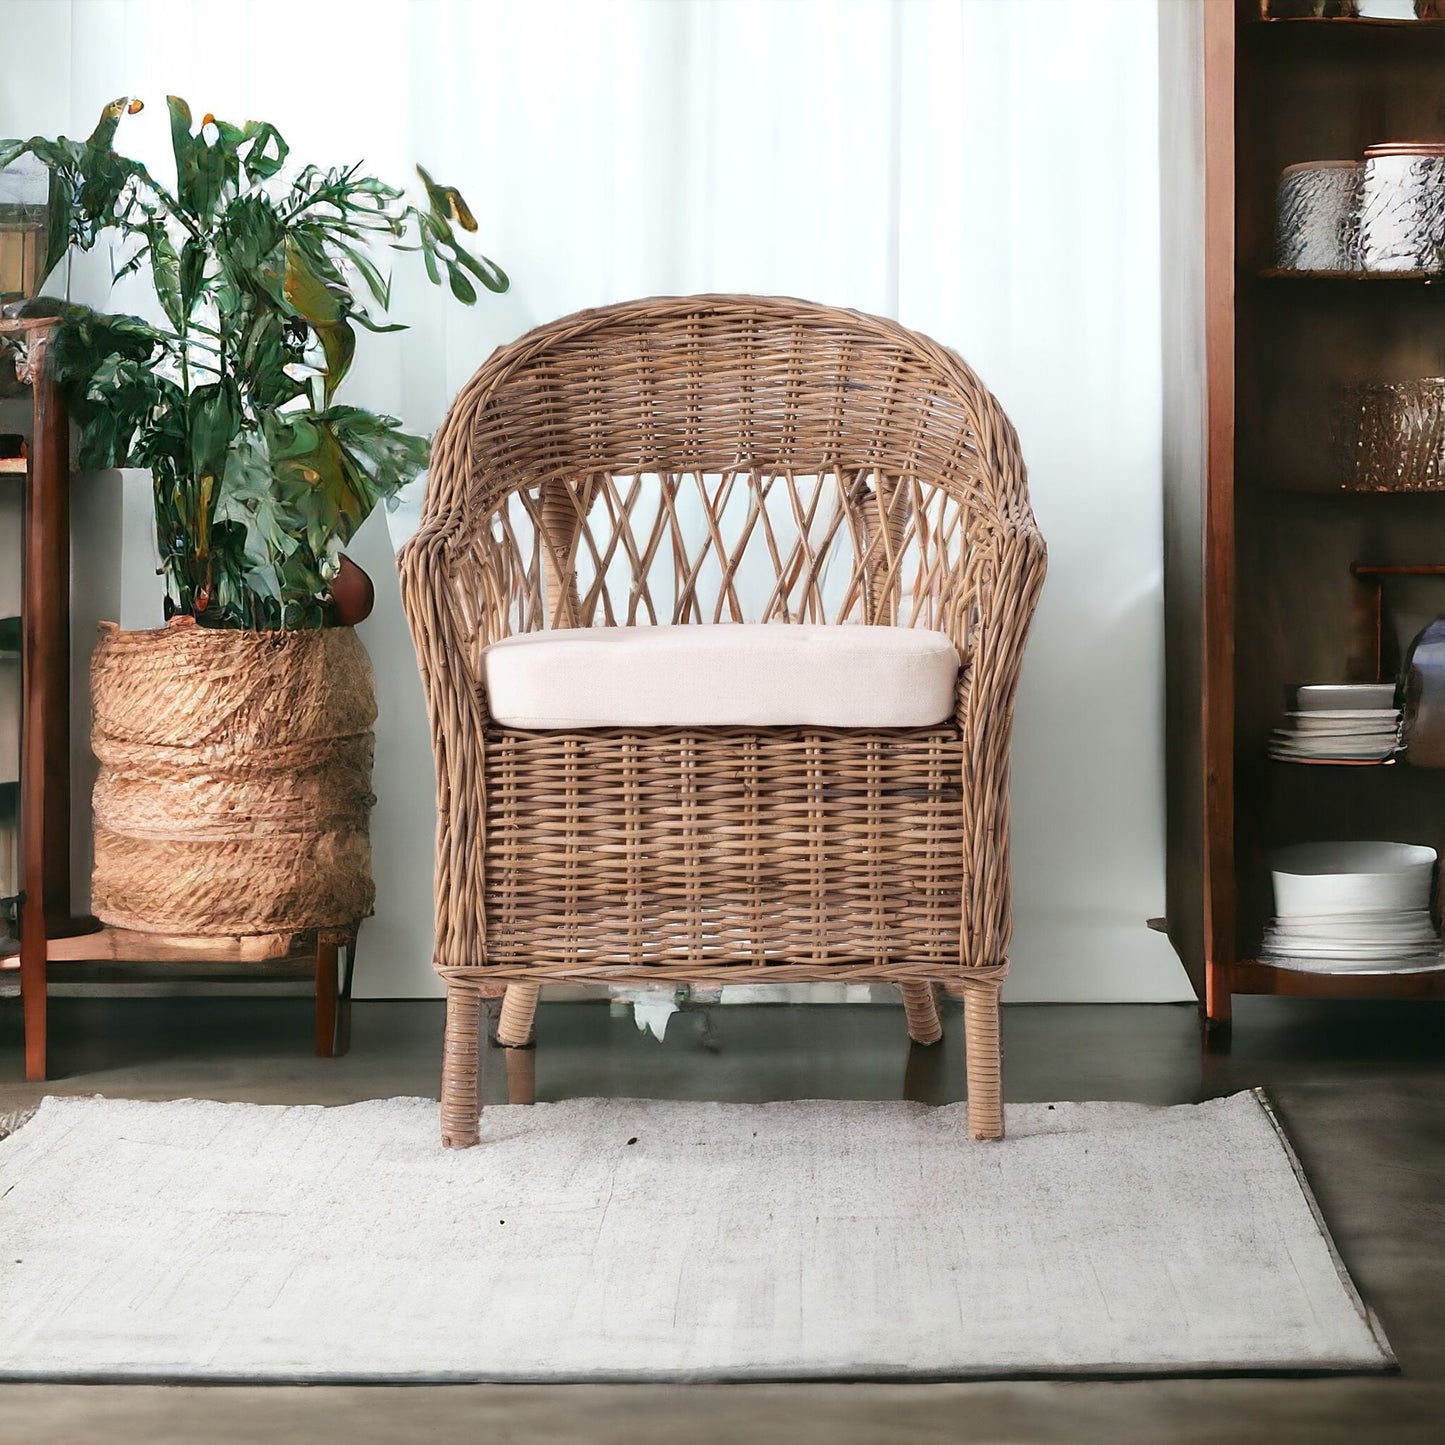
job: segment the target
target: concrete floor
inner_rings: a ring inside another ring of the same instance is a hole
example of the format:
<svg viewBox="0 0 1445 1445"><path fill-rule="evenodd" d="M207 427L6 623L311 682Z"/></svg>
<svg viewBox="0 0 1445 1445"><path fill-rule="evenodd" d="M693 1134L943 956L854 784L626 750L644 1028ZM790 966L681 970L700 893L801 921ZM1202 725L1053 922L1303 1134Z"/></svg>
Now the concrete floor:
<svg viewBox="0 0 1445 1445"><path fill-rule="evenodd" d="M636 1387L124 1387L25 1385L0 1387L0 1441L7 1445L227 1445L231 1442L507 1442L779 1441L858 1445L862 1442L1080 1442L1314 1445L1445 1441L1445 1006L1333 1004L1261 999L1241 1001L1230 1054L1200 1054L1194 1009L1180 1006L1037 1006L1006 1009L1007 1091L1010 1100L1113 1098L1172 1104L1261 1084L1271 1092L1354 1279L1381 1317L1402 1366L1397 1377L967 1384ZM539 1098L600 1094L752 1100L806 1096L952 1101L962 1095L960 1020L950 1014L944 1046L910 1050L896 1008L734 1006L679 1017L660 1047L602 1004L545 1005L534 1077ZM85 999L55 1002L52 1092L336 1103L377 1096L435 1093L442 1010L432 1003L357 1004L352 1054L334 1062L308 1058L309 1008L297 999ZM0 1113L33 1101L44 1090L21 1084L18 1006L0 1000ZM487 1097L505 1098L505 1072L494 1052Z"/></svg>

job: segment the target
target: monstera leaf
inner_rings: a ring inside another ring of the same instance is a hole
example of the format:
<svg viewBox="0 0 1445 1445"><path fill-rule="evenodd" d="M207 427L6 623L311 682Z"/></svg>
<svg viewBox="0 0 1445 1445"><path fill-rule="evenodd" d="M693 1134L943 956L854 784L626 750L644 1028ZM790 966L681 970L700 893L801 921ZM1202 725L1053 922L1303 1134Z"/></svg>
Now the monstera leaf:
<svg viewBox="0 0 1445 1445"><path fill-rule="evenodd" d="M153 364L165 346L165 335L136 316L105 315L82 308L70 308L62 325L56 328L48 348L48 364L68 398L71 414L79 429L78 464L87 469L129 465L137 432L148 427L167 394L167 382Z"/></svg>
<svg viewBox="0 0 1445 1445"><path fill-rule="evenodd" d="M319 555L332 537L343 546L379 502L391 497L425 468L430 453L427 440L401 432L395 419L347 407L334 407L318 413L282 413L267 418L266 427L276 484L303 523L308 542Z"/></svg>

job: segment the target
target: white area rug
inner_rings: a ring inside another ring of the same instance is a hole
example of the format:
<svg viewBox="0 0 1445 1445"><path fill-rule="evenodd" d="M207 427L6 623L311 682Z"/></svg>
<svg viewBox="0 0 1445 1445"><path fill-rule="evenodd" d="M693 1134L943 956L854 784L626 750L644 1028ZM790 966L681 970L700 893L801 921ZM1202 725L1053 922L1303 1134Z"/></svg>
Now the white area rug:
<svg viewBox="0 0 1445 1445"><path fill-rule="evenodd" d="M587 1100L485 1111L479 1148L442 1152L433 1101L398 1099L335 1108L51 1098L0 1147L0 1376L12 1378L151 1378L189 1380L524 1380L867 1377L1387 1368L1392 1358L1321 1231L1307 1188L1262 1099L1247 1095L1170 1109L1103 1103L1011 1106L1005 1143L970 1143L962 1106L810 1102L752 1105Z"/></svg>

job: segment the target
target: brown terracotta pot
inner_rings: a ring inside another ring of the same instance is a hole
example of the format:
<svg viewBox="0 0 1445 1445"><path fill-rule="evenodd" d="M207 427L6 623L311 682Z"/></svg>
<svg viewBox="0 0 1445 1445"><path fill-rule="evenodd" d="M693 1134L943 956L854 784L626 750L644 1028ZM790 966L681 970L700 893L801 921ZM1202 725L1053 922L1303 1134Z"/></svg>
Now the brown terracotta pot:
<svg viewBox="0 0 1445 1445"><path fill-rule="evenodd" d="M329 586L336 620L340 625L355 626L367 619L373 610L375 598L375 589L371 578L360 566L343 554L339 559L339 570Z"/></svg>

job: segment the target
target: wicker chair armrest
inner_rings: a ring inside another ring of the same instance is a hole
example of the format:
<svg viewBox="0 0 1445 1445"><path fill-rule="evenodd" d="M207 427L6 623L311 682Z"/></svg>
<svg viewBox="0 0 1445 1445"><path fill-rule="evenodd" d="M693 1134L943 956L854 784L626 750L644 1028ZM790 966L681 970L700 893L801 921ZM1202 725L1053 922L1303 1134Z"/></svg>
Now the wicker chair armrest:
<svg viewBox="0 0 1445 1445"><path fill-rule="evenodd" d="M1024 649L1046 573L1047 549L1031 514L1021 522L985 524L976 530L973 543L959 557L953 577L953 600L940 625L959 653L961 664L956 722L968 733L1002 721L1007 728Z"/></svg>
<svg viewBox="0 0 1445 1445"><path fill-rule="evenodd" d="M459 536L454 528L427 521L397 554L404 605L426 692L475 692L478 706L486 707L480 664L485 647L506 633L497 620L506 613L495 605L495 599L503 593L504 583L496 546L487 537Z"/></svg>
<svg viewBox="0 0 1445 1445"><path fill-rule="evenodd" d="M481 652L486 643L484 615L469 587L471 566L462 568L445 527L428 523L403 548L397 558L402 592L427 702L436 773L437 822L435 876L436 922L435 960L441 966L483 962L487 924L483 908L485 730L490 716L480 671Z"/></svg>
<svg viewBox="0 0 1445 1445"><path fill-rule="evenodd" d="M948 629L963 659L955 720L963 738L964 890L960 954L964 967L993 967L1007 962L1012 917L1009 854L1010 816L1010 747L1015 704L1025 644L1045 577L1047 549L1030 516L1024 525L1002 528L964 563L970 579L955 627Z"/></svg>

